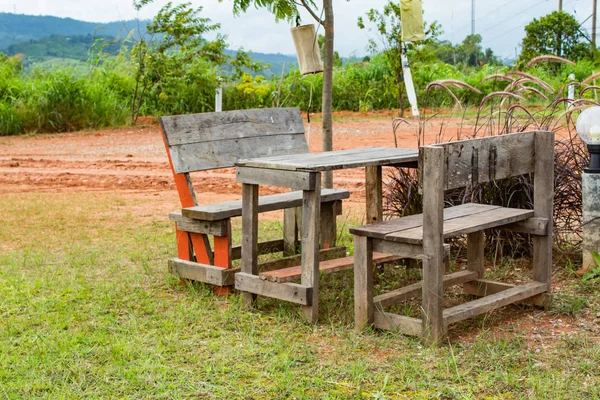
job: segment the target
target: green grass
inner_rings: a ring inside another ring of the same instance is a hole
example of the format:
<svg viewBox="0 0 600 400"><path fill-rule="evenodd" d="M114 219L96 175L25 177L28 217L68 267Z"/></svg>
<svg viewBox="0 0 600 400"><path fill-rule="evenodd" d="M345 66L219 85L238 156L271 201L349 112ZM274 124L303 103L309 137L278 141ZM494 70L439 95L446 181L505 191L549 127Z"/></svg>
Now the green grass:
<svg viewBox="0 0 600 400"><path fill-rule="evenodd" d="M175 254L173 228L165 215L141 217L128 211L135 200L116 194L80 194L19 194L1 195L0 266L0 399L63 398L168 398L263 399L312 398L335 399L517 398L580 399L600 398L600 346L595 331L586 329L545 341L499 324L494 315L454 328L450 335L461 338L439 349L423 348L417 340L397 334L371 331L359 334L352 331L352 275L351 271L322 277L321 317L316 327L304 323L295 305L262 298L253 312L241 311L239 296L217 297L207 285L182 285L166 272L166 260ZM588 307L557 293L558 310L584 320L591 309L597 312L598 292L586 295ZM513 308L514 319L524 319L544 312ZM276 223L270 222L264 232L278 233ZM570 281L576 291L578 282Z"/></svg>

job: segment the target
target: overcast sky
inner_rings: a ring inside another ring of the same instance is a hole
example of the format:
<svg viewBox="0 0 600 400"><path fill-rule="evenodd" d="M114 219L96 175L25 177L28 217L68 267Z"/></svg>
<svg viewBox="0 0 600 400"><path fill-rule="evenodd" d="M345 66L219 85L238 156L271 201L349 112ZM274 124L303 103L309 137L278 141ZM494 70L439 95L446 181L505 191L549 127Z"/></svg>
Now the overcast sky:
<svg viewBox="0 0 600 400"><path fill-rule="evenodd" d="M275 22L273 16L266 11L253 9L237 18L232 15L230 0L220 3L216 0L191 0L194 6L204 6L203 15L221 24L221 33L228 35L229 48L235 49L240 47L257 52L295 54L287 21ZM524 26L534 18L542 16L556 9L559 0L475 0L476 33L482 34L484 47L491 47L500 58L513 57L524 35ZM0 12L15 12L19 14L48 15L78 19L93 22L105 22L138 18L149 19L168 1L160 0L138 12L133 8L131 0L0 0ZM374 34L358 29L356 19L371 8L381 9L388 0L334 0L335 22L335 48L343 56L355 55L361 56L367 53L365 49L368 39ZM444 32L443 38L455 43L461 41L471 31L471 0L423 0L425 21L436 20L442 24ZM574 14L580 23L590 16L592 11L592 0L563 0L563 10ZM584 30L591 31L591 18L583 24ZM303 22L313 23L307 15Z"/></svg>

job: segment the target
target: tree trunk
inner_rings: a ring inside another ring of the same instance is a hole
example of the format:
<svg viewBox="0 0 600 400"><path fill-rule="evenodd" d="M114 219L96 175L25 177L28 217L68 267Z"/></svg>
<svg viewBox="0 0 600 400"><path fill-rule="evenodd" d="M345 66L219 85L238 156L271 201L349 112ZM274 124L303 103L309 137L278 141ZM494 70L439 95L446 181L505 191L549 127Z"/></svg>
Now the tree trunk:
<svg viewBox="0 0 600 400"><path fill-rule="evenodd" d="M323 0L324 13L325 17L324 22L325 37L324 50L324 64L323 79L322 102L322 151L332 151L332 99L333 77L334 34L334 15L333 11L332 0ZM326 188L333 188L333 175L331 170L324 173L323 186Z"/></svg>

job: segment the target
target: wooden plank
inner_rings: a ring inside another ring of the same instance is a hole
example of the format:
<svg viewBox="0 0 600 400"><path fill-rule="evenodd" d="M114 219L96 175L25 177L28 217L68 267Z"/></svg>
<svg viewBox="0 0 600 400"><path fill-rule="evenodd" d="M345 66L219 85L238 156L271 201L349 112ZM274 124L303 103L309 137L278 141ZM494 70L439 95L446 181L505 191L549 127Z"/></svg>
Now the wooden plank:
<svg viewBox="0 0 600 400"><path fill-rule="evenodd" d="M379 239L373 239L373 251L381 253L393 254L401 258L421 259L424 257L424 253L423 248L421 244L417 245L405 243L393 242L383 240Z"/></svg>
<svg viewBox="0 0 600 400"><path fill-rule="evenodd" d="M374 297L373 300L376 309L382 309L398 302L404 301L420 295L422 290L422 280L413 284ZM464 270L443 276L443 287L445 288L460 284L477 279L477 271Z"/></svg>
<svg viewBox="0 0 600 400"><path fill-rule="evenodd" d="M503 230L506 230L533 235L539 235L544 236L549 234L548 228L549 222L547 218L533 217L526 220L507 225L502 227Z"/></svg>
<svg viewBox="0 0 600 400"><path fill-rule="evenodd" d="M304 317L311 323L316 324L318 319L319 289L319 223L321 199L321 177L320 173L314 173L315 190L305 190L303 193L303 204L301 233L302 239L302 265L301 285L312 287L312 299L308 306L304 306L302 310Z"/></svg>
<svg viewBox="0 0 600 400"><path fill-rule="evenodd" d="M442 315L443 307L443 282L444 270L443 231L444 195L443 190L445 171L444 148L429 147L423 151L423 219L422 236L423 250L426 255L423 259L422 318L423 322L422 339L427 345L440 345L445 334Z"/></svg>
<svg viewBox="0 0 600 400"><path fill-rule="evenodd" d="M377 310L374 313L374 324L378 329L387 330L396 330L403 334L413 336L421 336L423 328L422 320L421 319L384 312Z"/></svg>
<svg viewBox="0 0 600 400"><path fill-rule="evenodd" d="M473 184L477 184L533 172L535 155L534 149L535 131L471 139L422 147L440 147L444 149L446 157L446 175L444 188L448 190Z"/></svg>
<svg viewBox="0 0 600 400"><path fill-rule="evenodd" d="M187 218L210 221L215 221L223 219L237 217L242 215L242 200L235 200L203 205L189 207L182 209L182 215ZM260 196L258 202L258 212L261 213L278 210L297 207L302 205L302 191L294 191L279 194ZM321 189L321 203L327 203L349 198L350 193L346 190L338 189Z"/></svg>
<svg viewBox="0 0 600 400"><path fill-rule="evenodd" d="M283 227L283 244L284 242L283 255L288 257L297 253L298 244L298 226L297 222L296 213L297 207L292 208L284 209ZM260 198L259 201L260 204Z"/></svg>
<svg viewBox="0 0 600 400"><path fill-rule="evenodd" d="M236 178L237 182L274 186L290 188L297 190L313 190L318 187L315 180L315 174L307 172L287 171L283 171L274 169L270 169L243 167L236 167Z"/></svg>
<svg viewBox="0 0 600 400"><path fill-rule="evenodd" d="M339 258L335 257L331 259L324 259L323 254L324 250L321 250L321 260L319 266L320 274L325 274L337 272L345 270L352 269L354 265L354 257L352 256ZM275 282L287 282L292 281L301 277L301 268L299 265L296 265L285 268L263 272L259 274L260 278ZM399 259L399 257L391 254L373 253L373 263L382 263L394 261ZM333 249L343 249L345 255L346 247L339 247ZM330 252L327 256L332 256ZM297 262L301 261L298 257Z"/></svg>
<svg viewBox="0 0 600 400"><path fill-rule="evenodd" d="M170 272L182 279L187 279L206 283L218 286L228 286L234 284L234 275L241 270L239 269L228 269L217 267L212 265L202 264L190 261L178 259L169 260L168 268Z"/></svg>
<svg viewBox="0 0 600 400"><path fill-rule="evenodd" d="M496 282L488 280L479 279L463 283L463 289L464 293L481 297L501 292L518 286L518 285L509 284L501 282ZM544 304L542 300L538 295L530 298L524 299L518 302L523 304L539 306L543 306Z"/></svg>
<svg viewBox="0 0 600 400"><path fill-rule="evenodd" d="M313 288L304 285L300 285L293 283L276 283L259 279L258 276L240 272L235 275L235 288L246 293L251 293L299 304L309 307L314 296L313 295Z"/></svg>
<svg viewBox="0 0 600 400"><path fill-rule="evenodd" d="M177 145L172 145L169 149L174 168L177 173L190 172L230 167L234 166L239 159L253 157L263 157L275 155L283 155L307 152L306 141L303 133L286 135L251 137L243 139L233 139Z"/></svg>
<svg viewBox="0 0 600 400"><path fill-rule="evenodd" d="M501 207L486 211L445 221L443 225L443 237L445 239L470 233L477 231L501 226L529 218L534 214L533 210L526 210ZM421 242L423 235L423 227L415 227L417 228L408 229L390 234L385 236L385 240L390 240L416 244Z"/></svg>
<svg viewBox="0 0 600 400"><path fill-rule="evenodd" d="M301 254L284 257L280 259L264 262L259 264L259 269L263 272L259 273L259 278L277 282L287 282L301 277ZM341 246L325 249L321 249L319 252L320 261L335 259L345 256L347 250L345 246ZM288 276L287 270L294 271L294 275Z"/></svg>
<svg viewBox="0 0 600 400"><path fill-rule="evenodd" d="M263 108L261 109L253 109L168 116L164 116L159 119L169 146L182 145L196 143L265 136L274 136L294 134L304 134L304 127L299 108ZM309 152L306 147L305 152Z"/></svg>
<svg viewBox="0 0 600 400"><path fill-rule="evenodd" d="M546 291L547 284L539 282L530 282L525 284L508 289L495 294L489 295L473 301L444 310L443 315L445 326L453 323L485 313L506 305L521 301L527 298L537 295Z"/></svg>
<svg viewBox="0 0 600 400"><path fill-rule="evenodd" d="M354 285L355 319L355 331L361 331L373 323L374 319L373 288L373 260L372 239L367 237L354 236Z"/></svg>
<svg viewBox="0 0 600 400"><path fill-rule="evenodd" d="M484 231L478 231L467 234L467 261L468 269L476 272L478 278L483 278L485 270L484 265L485 258L484 256L485 240Z"/></svg>
<svg viewBox="0 0 600 400"><path fill-rule="evenodd" d="M240 159L237 163L238 166L242 166L262 168L269 168L282 170L319 172L340 169L355 168L380 165L411 165L418 161L418 151L414 149L404 149L380 147L365 148L317 153L298 154L287 156L264 157L252 159Z"/></svg>
<svg viewBox="0 0 600 400"><path fill-rule="evenodd" d="M258 190L258 185L243 184L242 189L242 197L243 207L245 211L242 217L242 260L241 271L246 274L255 275L258 273ZM251 308L255 296L247 292L242 294L244 307Z"/></svg>
<svg viewBox="0 0 600 400"><path fill-rule="evenodd" d="M258 255L274 253L283 251L284 246L283 239L276 239L257 243L257 249ZM232 259L234 260L241 259L241 252L242 254L241 246L236 246L231 248Z"/></svg>
<svg viewBox="0 0 600 400"><path fill-rule="evenodd" d="M223 236L227 234L227 221L225 220L214 221L200 220L184 217L181 211L178 211L169 213L169 219L177 223L177 229L187 232L197 233L210 235Z"/></svg>
<svg viewBox="0 0 600 400"><path fill-rule="evenodd" d="M546 292L543 297L546 306L550 306L551 297L552 259L553 206L554 184L554 133L550 132L537 132L535 143L535 153L536 151L534 182L534 203L535 217L548 219L547 235L543 236L532 236L533 248L533 280L546 284Z"/></svg>
<svg viewBox="0 0 600 400"><path fill-rule="evenodd" d="M336 203L332 202L326 203L323 202L323 197L321 197L320 226L320 237L319 241L321 248L329 248L335 245L337 233L336 214ZM321 193L323 193L323 188Z"/></svg>
<svg viewBox="0 0 600 400"><path fill-rule="evenodd" d="M423 226L423 214L416 214L400 218L388 220L372 224L368 224L363 226L350 228L350 233L357 235L366 235L372 237L382 239L393 233ZM444 222L456 218L479 213L500 207L475 203L467 203L444 209Z"/></svg>
<svg viewBox="0 0 600 400"><path fill-rule="evenodd" d="M365 187L366 193L366 220L368 224L370 224L381 221L383 217L382 190L382 166L367 166L365 169L365 177L366 183Z"/></svg>

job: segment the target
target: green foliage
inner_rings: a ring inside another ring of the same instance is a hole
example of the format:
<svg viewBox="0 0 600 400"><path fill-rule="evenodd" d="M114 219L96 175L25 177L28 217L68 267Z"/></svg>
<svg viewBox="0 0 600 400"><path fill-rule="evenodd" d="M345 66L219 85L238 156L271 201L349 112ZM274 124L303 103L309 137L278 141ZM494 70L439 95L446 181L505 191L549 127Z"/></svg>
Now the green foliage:
<svg viewBox="0 0 600 400"><path fill-rule="evenodd" d="M298 4L293 0L233 0L233 10L234 14L238 15L242 12L246 12L249 7L253 5L258 8L265 8L275 16L276 20L299 20ZM315 6L314 0L307 0L306 3L311 6ZM219 2L223 2L223 0L219 0Z"/></svg>
<svg viewBox="0 0 600 400"><path fill-rule="evenodd" d="M539 55L554 55L572 60L580 60L591 55L591 49L584 41L584 37L580 29L580 24L572 15L565 12L554 11L550 14L534 20L525 27L526 34L522 44L522 50L519 60L519 65L523 65L528 61Z"/></svg>
<svg viewBox="0 0 600 400"><path fill-rule="evenodd" d="M202 7L193 10L190 3L174 5L170 1L159 12L147 28L150 38L141 38L132 48L132 61L136 67L135 79L136 83L132 98L131 118L135 122L149 95L153 100L166 103L162 105L156 104L152 107L163 112L170 110L180 110L182 107L173 107L172 95L171 91L181 86L181 82L193 82L199 85L210 82L205 73L216 75L211 70L225 61L224 49L225 45L224 37L218 34L215 40L209 42L202 37L219 29L219 24L211 24L210 19L199 17ZM196 111L205 110L209 104L200 104ZM217 86L213 78L212 90ZM147 1L137 5L141 8ZM176 101L184 100L177 96ZM205 97L199 96L201 102ZM203 88L210 89L204 85Z"/></svg>
<svg viewBox="0 0 600 400"><path fill-rule="evenodd" d="M592 256L594 261L596 265L591 268L590 270L585 272L582 278L582 282L591 285L595 285L600 282L600 255L596 251L592 251Z"/></svg>

